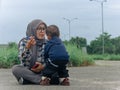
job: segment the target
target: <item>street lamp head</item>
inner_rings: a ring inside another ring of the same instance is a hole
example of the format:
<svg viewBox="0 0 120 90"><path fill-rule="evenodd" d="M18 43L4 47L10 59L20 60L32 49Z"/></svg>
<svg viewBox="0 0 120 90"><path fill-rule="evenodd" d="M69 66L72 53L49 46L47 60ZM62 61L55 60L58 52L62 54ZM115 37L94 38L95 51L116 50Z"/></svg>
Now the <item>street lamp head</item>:
<svg viewBox="0 0 120 90"><path fill-rule="evenodd" d="M69 22L70 22L70 19L68 19L64 17L63 18L63 19Z"/></svg>
<svg viewBox="0 0 120 90"><path fill-rule="evenodd" d="M79 18L74 18L70 19L63 17L63 19L67 21L69 25L69 41L71 36L70 33L70 28L71 22Z"/></svg>

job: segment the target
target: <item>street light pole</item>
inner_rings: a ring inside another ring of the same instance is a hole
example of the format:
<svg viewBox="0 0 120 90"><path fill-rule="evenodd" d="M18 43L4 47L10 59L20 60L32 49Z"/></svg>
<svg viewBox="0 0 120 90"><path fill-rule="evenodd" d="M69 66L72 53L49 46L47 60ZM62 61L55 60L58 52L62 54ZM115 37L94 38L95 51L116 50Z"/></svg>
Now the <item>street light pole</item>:
<svg viewBox="0 0 120 90"><path fill-rule="evenodd" d="M67 21L69 26L69 39L70 41L71 33L71 22L79 18L67 19L69 18L62 18Z"/></svg>
<svg viewBox="0 0 120 90"><path fill-rule="evenodd" d="M106 0L89 0L92 1L96 1L101 3L101 20L102 32L102 51L103 55L105 51L104 48L104 42L105 44L104 39L104 19L103 15L104 17L103 12L103 3L108 1Z"/></svg>
<svg viewBox="0 0 120 90"><path fill-rule="evenodd" d="M103 47L102 52L104 55L104 42L105 44L104 39L104 25L103 12L103 2L101 2L101 12L102 24L102 36L103 34L102 39L103 43L102 44Z"/></svg>

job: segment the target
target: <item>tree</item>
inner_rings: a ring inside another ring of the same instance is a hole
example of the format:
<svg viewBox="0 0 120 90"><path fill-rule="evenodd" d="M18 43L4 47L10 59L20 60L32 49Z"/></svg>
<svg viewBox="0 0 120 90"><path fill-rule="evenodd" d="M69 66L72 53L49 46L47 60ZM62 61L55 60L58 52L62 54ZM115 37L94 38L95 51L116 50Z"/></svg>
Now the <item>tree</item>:
<svg viewBox="0 0 120 90"><path fill-rule="evenodd" d="M89 48L89 53L96 54L102 54L102 47L103 49L102 44L102 39L104 36L104 43L105 41L104 45L104 49L105 53L113 53L113 51L112 46L113 48L111 41L111 37L110 39L111 35L106 32L105 32L102 34L94 40L90 42L90 46L88 46Z"/></svg>
<svg viewBox="0 0 120 90"><path fill-rule="evenodd" d="M113 52L116 54L120 54L120 36L112 39L111 40L113 47Z"/></svg>
<svg viewBox="0 0 120 90"><path fill-rule="evenodd" d="M17 48L17 44L14 42L9 42L8 44L8 48Z"/></svg>
<svg viewBox="0 0 120 90"><path fill-rule="evenodd" d="M88 46L87 45L87 40L85 38L79 37L78 36L74 38L74 37L71 38L69 42L77 46L77 48L84 47Z"/></svg>

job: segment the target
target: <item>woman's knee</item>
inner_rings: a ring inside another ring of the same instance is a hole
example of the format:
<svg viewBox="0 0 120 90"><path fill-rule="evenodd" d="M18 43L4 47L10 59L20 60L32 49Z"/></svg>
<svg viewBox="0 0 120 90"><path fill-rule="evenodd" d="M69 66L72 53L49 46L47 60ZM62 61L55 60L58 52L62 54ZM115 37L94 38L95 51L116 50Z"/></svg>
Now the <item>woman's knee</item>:
<svg viewBox="0 0 120 90"><path fill-rule="evenodd" d="M19 67L18 65L14 65L12 68L12 72L14 75L18 73L20 68Z"/></svg>

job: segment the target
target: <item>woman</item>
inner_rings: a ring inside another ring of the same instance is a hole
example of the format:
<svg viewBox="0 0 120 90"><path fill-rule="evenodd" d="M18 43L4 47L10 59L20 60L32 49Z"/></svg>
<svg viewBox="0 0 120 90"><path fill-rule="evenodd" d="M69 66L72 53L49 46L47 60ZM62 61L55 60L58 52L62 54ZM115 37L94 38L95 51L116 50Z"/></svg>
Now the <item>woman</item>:
<svg viewBox="0 0 120 90"><path fill-rule="evenodd" d="M20 84L29 84L31 83L36 84L40 84L41 78L41 70L43 70L44 66L44 47L46 42L45 35L45 31L47 27L47 25L41 20L37 19L32 21L28 24L26 34L27 37L22 39L19 44L19 58L21 62L21 63L22 64L13 66L12 71L13 75L15 76L19 83Z"/></svg>

